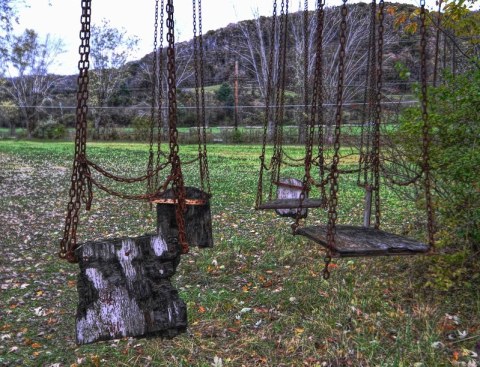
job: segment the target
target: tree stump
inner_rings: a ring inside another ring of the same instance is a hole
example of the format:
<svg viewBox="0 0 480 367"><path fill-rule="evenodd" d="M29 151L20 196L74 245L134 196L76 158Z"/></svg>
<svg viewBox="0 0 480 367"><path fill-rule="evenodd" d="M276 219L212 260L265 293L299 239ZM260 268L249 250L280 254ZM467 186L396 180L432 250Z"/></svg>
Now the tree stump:
<svg viewBox="0 0 480 367"><path fill-rule="evenodd" d="M176 237L165 237L162 233L155 235L146 235L134 238L122 238L83 243L77 250L80 269L77 286L79 297L76 319L76 338L78 345L130 336L136 337L151 336L173 337L186 330L187 324L186 304L179 298L177 290L170 284L170 277L174 274L180 259L180 249Z"/></svg>
<svg viewBox="0 0 480 367"><path fill-rule="evenodd" d="M178 227L176 222L175 201L172 190L168 190L157 200L162 204L157 204L157 234L140 236L135 238L119 238L85 243L79 246L76 253L79 260L80 272L77 285L79 297L76 320L76 337L78 345L129 336L136 337L152 336L173 337L186 330L187 324L186 304L179 298L177 290L171 285L170 281L180 261L181 249L178 243ZM212 225L208 195L196 188L186 187L187 209L185 216L187 242L192 246L213 247Z"/></svg>
<svg viewBox="0 0 480 367"><path fill-rule="evenodd" d="M201 248L213 247L212 222L209 198L207 194L201 190L193 187L185 187L187 200L187 210L185 214L185 227L187 241L190 246L197 246ZM169 237L178 238L178 227L175 212L176 208L172 201L171 203L157 203L157 232L165 234ZM171 189L165 192L159 199L153 202L175 198Z"/></svg>

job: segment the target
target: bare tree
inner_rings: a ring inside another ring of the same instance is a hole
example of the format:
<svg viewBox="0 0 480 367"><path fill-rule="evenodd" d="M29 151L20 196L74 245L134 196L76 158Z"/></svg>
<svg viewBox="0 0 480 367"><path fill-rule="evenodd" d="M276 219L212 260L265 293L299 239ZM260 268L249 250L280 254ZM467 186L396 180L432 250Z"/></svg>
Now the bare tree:
<svg viewBox="0 0 480 367"><path fill-rule="evenodd" d="M91 33L91 57L93 68L91 75L92 92L91 99L94 114L94 127L97 135L101 126L105 126L109 117L109 113L105 108L111 105L113 98L127 78L129 74L125 65L137 46L138 42L138 37L129 37L124 29L120 30L111 26L109 22L104 19L100 25L93 25Z"/></svg>
<svg viewBox="0 0 480 367"><path fill-rule="evenodd" d="M13 0L2 0L0 3L0 74L2 74L6 71L5 68L8 56L8 51L9 49L8 44L10 40L11 33L13 29L13 23L18 22L17 15L17 10L16 6L19 5Z"/></svg>
<svg viewBox="0 0 480 367"><path fill-rule="evenodd" d="M266 98L270 60L270 52L271 46L278 50L280 37L277 31L272 35L273 26L277 27L278 24L272 25L272 18L260 17L258 11L254 11L254 20L238 23L239 30L238 39L234 40L232 45L227 46L230 52L234 53L238 58L242 66L249 75L253 76L256 82L262 98ZM272 72L271 79L276 81L278 74L278 52L274 52L272 60ZM273 45L270 45L273 37Z"/></svg>
<svg viewBox="0 0 480 367"><path fill-rule="evenodd" d="M266 96L270 50L272 46L276 51L279 47L279 35L271 35L272 18L260 17L255 13L253 21L239 22L239 36L236 44L230 47L232 52L238 55L244 68L254 77L263 98ZM365 75L368 58L368 33L370 18L370 13L367 5L358 4L348 7L346 44L345 49L346 53L344 82L346 86L343 97L345 103L362 101L356 100L365 86L366 80ZM304 22L305 18L303 12L289 14L287 62L288 74L287 86L288 90L294 91L295 100L297 104L302 105L304 100L304 40L307 39L308 60L307 71L309 84L313 81L312 77L316 55L316 18L311 11L308 15L306 29ZM335 103L336 97L336 87L338 79L338 63L340 46L338 37L341 19L339 7L325 8L322 46L324 71L323 77L324 93L323 101L326 105ZM278 69L278 51L274 53L272 80L276 80ZM385 30L384 43L389 45L393 40L393 33L389 28ZM325 117L326 121L331 121L333 110L329 110ZM305 38L305 28L308 32ZM270 44L273 38L274 44Z"/></svg>
<svg viewBox="0 0 480 367"><path fill-rule="evenodd" d="M167 95L168 82L167 84L166 55L166 50L157 50L157 70L153 71L153 53L144 58L140 63L140 67L142 78L149 91L145 96L146 99L151 98L151 89L155 83L157 93L157 97L153 106L157 109L162 107L163 117L162 119L164 132L168 130L168 122L166 118L168 104ZM194 74L193 55L193 44L190 42L183 42L176 45L175 63L176 77L176 85L178 90L188 83L190 83Z"/></svg>
<svg viewBox="0 0 480 367"><path fill-rule="evenodd" d="M8 77L3 80L0 85L2 92L16 104L26 125L28 136L31 137L33 131L38 124L39 112L45 102L50 101L51 93L56 81L58 81L61 77L49 73L49 69L54 63L58 55L63 52L63 44L61 40L53 39L48 35L43 42L39 38L38 34L33 30L27 29L21 36L13 36L9 45L6 51L6 72Z"/></svg>

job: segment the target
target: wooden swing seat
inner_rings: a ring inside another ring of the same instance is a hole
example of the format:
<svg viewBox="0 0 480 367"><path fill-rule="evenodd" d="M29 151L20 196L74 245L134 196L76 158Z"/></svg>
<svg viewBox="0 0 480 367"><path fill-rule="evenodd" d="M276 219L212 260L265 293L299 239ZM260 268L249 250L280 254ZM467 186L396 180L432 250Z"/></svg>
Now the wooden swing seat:
<svg viewBox="0 0 480 367"><path fill-rule="evenodd" d="M289 216L296 217L296 211L290 211L287 209L301 209L322 207L324 204L324 200L317 198L311 198L305 197L302 203L300 199L303 187L302 181L295 178L280 178L277 182L273 183L278 187L277 192L277 198L260 204L257 209L273 209L279 211L278 214L285 216ZM306 210L305 210L302 216L307 216Z"/></svg>
<svg viewBox="0 0 480 367"><path fill-rule="evenodd" d="M333 257L340 257L384 256L403 255L412 255L426 253L430 250L430 246L412 239L372 228L343 225L336 226L335 243ZM306 237L327 248L327 226L310 226L298 228L295 233Z"/></svg>
<svg viewBox="0 0 480 367"><path fill-rule="evenodd" d="M309 208L315 208L322 207L325 202L321 199L317 199L305 198L301 204L300 202L300 198L291 198L287 199L277 199L266 202L259 205L258 209L286 209Z"/></svg>

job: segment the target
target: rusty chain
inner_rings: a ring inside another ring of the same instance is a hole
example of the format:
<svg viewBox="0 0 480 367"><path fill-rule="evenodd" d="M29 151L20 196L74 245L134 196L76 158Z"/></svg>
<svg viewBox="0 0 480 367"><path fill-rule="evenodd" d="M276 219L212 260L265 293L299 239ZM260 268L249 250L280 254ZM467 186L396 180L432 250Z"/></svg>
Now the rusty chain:
<svg viewBox="0 0 480 367"><path fill-rule="evenodd" d="M197 0L192 0L193 8L193 38L194 60L195 93L196 107L198 154L199 162L200 182L202 191L206 191L210 196L210 187L208 163L207 158L206 135L205 99L204 82L204 65L203 42L202 25L201 0L198 0L198 37L197 34Z"/></svg>
<svg viewBox="0 0 480 367"><path fill-rule="evenodd" d="M422 131L423 133L423 153L422 151L425 194L427 217L427 223L428 241L431 248L435 248L435 223L434 212L431 191L430 159L429 154L431 142L430 131L430 127L428 113L427 77L427 59L426 50L427 46L426 23L426 19L425 0L421 0L420 19L420 30L421 38L420 42L421 74L421 106L423 125Z"/></svg>
<svg viewBox="0 0 480 367"><path fill-rule="evenodd" d="M371 7L369 39L368 44L366 72L366 79L364 93L364 102L362 110L362 120L360 138L359 167L360 169L357 178L357 185L361 187L367 188L372 186L371 178L369 177L370 167L372 163L371 140L371 124L375 98L376 78L376 29L377 7L376 0L372 0ZM361 178L363 172L363 182Z"/></svg>
<svg viewBox="0 0 480 367"><path fill-rule="evenodd" d="M309 56L308 33L308 25L309 19L308 4L308 0L304 0L303 25L303 43L304 41L303 49L304 77L303 84L304 82L304 121L306 126L308 123L308 104L309 100L308 96L309 88Z"/></svg>
<svg viewBox="0 0 480 367"><path fill-rule="evenodd" d="M186 210L186 196L179 154L177 120L176 80L175 57L174 15L174 9L173 0L167 0L166 8L167 14L167 18L166 22L167 26L167 69L168 75L167 79L168 83L168 109L169 131L169 141L170 153L169 160L172 166L170 175L172 178L172 189L175 197L178 201L176 204L176 218L178 229L178 241L182 248L182 253L189 253L189 247L186 239L184 214Z"/></svg>
<svg viewBox="0 0 480 367"><path fill-rule="evenodd" d="M375 109L374 137L373 142L373 167L374 181L373 188L375 192L374 201L375 199L375 223L374 228L379 230L381 217L380 198L380 127L382 115L381 100L382 102L383 54L384 32L384 0L379 0L379 16L378 35L377 58L376 88Z"/></svg>
<svg viewBox="0 0 480 367"><path fill-rule="evenodd" d="M111 173L86 158L88 97L91 9L91 0L82 0L81 30L80 34L81 44L79 48L80 60L78 64L79 74L77 81L78 90L77 95L75 153L69 195L70 199L68 204L63 237L60 243L59 256L71 262L76 262L75 251L77 244L76 234L79 221L79 213L82 201L86 206L86 210L90 210L93 197L92 185L112 195L127 199L142 200L152 200L166 191L171 183L173 193L177 199L176 206L176 218L178 226L178 240L182 247L182 252L187 253L189 249L186 239L184 215L186 208L185 190L179 155L177 120L174 23L173 15L174 11L173 0L167 0L167 34L168 110L170 153L165 163L160 164L160 157L167 155L161 151L162 103L161 72L163 68L162 53L163 46L164 0L161 0L160 27L160 49L158 53L158 0L155 1L155 16L153 70L154 78L152 92L152 103L149 148L149 155L146 174L140 177L126 178ZM94 179L90 171L90 166L104 176L117 182L128 183L147 181L147 193L136 195L121 193L110 188ZM208 166L206 154L206 137L205 124L203 124L203 146L202 157L196 158L191 161L202 160L201 174L203 179L207 179L208 193L210 193ZM153 139L155 114L157 117L157 127L158 131L156 164L154 168ZM158 187L158 173L171 164L171 172L162 185ZM200 76L202 88L202 107L204 110L203 70ZM201 69L203 69L203 55L201 51L200 56ZM200 16L200 47L203 48L201 41L201 15ZM158 112L154 112L157 99L159 104ZM155 177L155 189L153 189L153 177ZM201 4L199 0L199 15L201 12ZM205 119L205 112L203 111L203 122ZM157 65L157 56L160 60Z"/></svg>
<svg viewBox="0 0 480 367"><path fill-rule="evenodd" d="M325 203L324 208L326 208L326 193L325 186L329 180L325 178L325 172L324 137L324 110L323 105L324 101L323 70L323 39L324 21L325 13L324 8L325 4L325 0L317 0L317 25L320 27L317 30L317 37L322 37L317 40L317 58L320 57L321 64L315 67L321 69L315 71L315 75L319 76L317 96L317 115L318 113L317 122L317 127L318 131L317 135L317 155L312 164L317 165L319 169L319 183L315 184L320 190L320 196Z"/></svg>
<svg viewBox="0 0 480 367"><path fill-rule="evenodd" d="M311 170L313 154L314 135L317 117L319 118L319 122L317 126L321 129L323 128L322 123L323 118L322 111L323 98L322 94L323 84L323 49L322 45L323 41L324 13L325 0L319 0L317 8L317 16L316 53L314 79L313 84L310 115L308 126L308 134L306 137L306 152L304 160L305 174L303 179L302 188L300 195L299 206L296 213L295 222L292 226L293 233L295 233L300 224L303 203L309 192L313 180L311 176ZM306 11L308 11L308 5L306 5Z"/></svg>
<svg viewBox="0 0 480 367"><path fill-rule="evenodd" d="M280 24L279 27L280 42L279 49L279 64L278 79L276 91L276 106L274 137L274 149L272 159L271 183L269 193L269 200L272 200L273 190L273 182L279 181L281 168L283 145L283 131L284 113L285 95L286 73L287 34L288 26L288 12L289 0L281 0Z"/></svg>
<svg viewBox="0 0 480 367"><path fill-rule="evenodd" d="M203 181L203 167L201 162L203 154L201 144L202 139L201 134L201 129L200 92L199 67L198 44L199 43L197 33L197 7L196 0L192 0L193 16L192 15L193 23L193 55L194 69L195 91L195 103L197 131L198 153L198 157L200 161L200 173L201 189L204 190Z"/></svg>
<svg viewBox="0 0 480 367"><path fill-rule="evenodd" d="M267 73L267 80L265 102L265 112L262 143L262 149L260 157L260 167L257 186L257 193L255 205L255 208L258 209L262 202L263 196L263 178L264 170L270 169L265 164L266 147L267 143L268 127L270 116L270 102L272 98L271 94L272 92L273 67L274 53L275 48L274 46L276 29L277 11L277 0L273 0L273 11L271 23L270 48Z"/></svg>
<svg viewBox="0 0 480 367"><path fill-rule="evenodd" d="M82 200L86 205L87 210L90 209L92 198L91 183L84 175L89 173L88 167L81 161L85 158L86 150L87 122L88 105L87 107L88 96L90 40L91 16L91 0L82 0L81 5L82 11L80 37L81 43L79 47L79 51L80 59L78 63L79 74L77 80L77 85L78 89L77 94L76 121L75 151L71 181L71 187L69 191L69 200L65 222L64 233L63 238L60 243L59 257L72 262L76 261L74 252L77 246L76 239L76 234L79 221L79 212Z"/></svg>
<svg viewBox="0 0 480 367"><path fill-rule="evenodd" d="M155 0L154 21L153 47L152 64L152 79L151 104L149 134L149 152L147 168L147 174L149 177L147 180L147 193L152 193L153 189L154 181L152 176L154 159L153 142L154 144L154 130L156 118L157 86L158 82L157 61L157 49L158 45L157 41L158 35L159 3L159 0Z"/></svg>
<svg viewBox="0 0 480 367"><path fill-rule="evenodd" d="M203 151L201 165L201 176L207 193L210 197L211 193L210 176L207 155L207 141L206 120L205 97L205 92L204 87L205 83L204 68L204 54L203 37L203 33L202 6L202 1L198 0L198 20L199 40L200 70L200 80L201 102L202 124L202 137Z"/></svg>
<svg viewBox="0 0 480 367"><path fill-rule="evenodd" d="M164 27L164 0L161 0L160 5L161 10L160 13L160 36L159 34L160 43L158 49L158 56L155 53L155 57L158 57L158 72L156 80L158 84L158 101L157 124L157 142L156 163L156 167L160 167L160 157L165 154L162 150L162 140L163 118L163 91L162 87L163 65L163 49ZM159 184L159 172L158 170L155 176L155 187L157 188Z"/></svg>
<svg viewBox="0 0 480 367"><path fill-rule="evenodd" d="M342 0L340 30L340 36L338 74L335 120L334 143L334 151L331 168L330 177L330 190L328 216L327 235L327 254L324 259L325 265L322 273L324 278L327 279L330 277L329 266L332 259L332 252L334 251L335 243L338 197L337 199L338 189L338 184L339 172L338 168L340 157L340 141L342 117L344 83L346 43L347 20L348 10L346 4L347 0Z"/></svg>

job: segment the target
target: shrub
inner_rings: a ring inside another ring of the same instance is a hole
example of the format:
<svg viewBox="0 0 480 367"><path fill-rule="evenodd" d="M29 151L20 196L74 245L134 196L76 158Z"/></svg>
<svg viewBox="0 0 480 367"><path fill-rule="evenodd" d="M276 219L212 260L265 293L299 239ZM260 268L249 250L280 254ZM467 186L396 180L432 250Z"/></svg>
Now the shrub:
<svg viewBox="0 0 480 367"><path fill-rule="evenodd" d="M135 140L144 141L146 141L149 136L150 132L150 120L148 117L144 116L137 116L133 118L132 126L134 133Z"/></svg>
<svg viewBox="0 0 480 367"><path fill-rule="evenodd" d="M32 134L32 137L40 139L55 139L53 140L61 139L66 137L66 129L64 125L52 120L47 121L39 124L34 130Z"/></svg>
<svg viewBox="0 0 480 367"><path fill-rule="evenodd" d="M480 150L478 146L480 135L480 69L460 75L446 75L445 84L435 88L429 88L429 100L428 111L431 128L431 140L430 159L437 228L437 243L441 246L455 247L456 253L435 258L431 261L427 271L429 278L427 285L447 290L460 280L467 287L475 277L478 270L478 259L480 247L480 169ZM407 161L421 164L422 119L420 108L411 108L401 113L399 130L393 133L395 139L402 148Z"/></svg>
<svg viewBox="0 0 480 367"><path fill-rule="evenodd" d="M429 117L432 141L430 152L431 167L437 206L439 237L445 245L459 245L464 244L476 250L480 250L480 172L480 150L478 146L480 135L480 111L478 107L480 103L480 69L456 76L447 76L445 84L436 88L429 88ZM398 133L409 161L417 161L421 155L420 146L422 125L420 110L415 107L404 112L400 118L400 129Z"/></svg>

